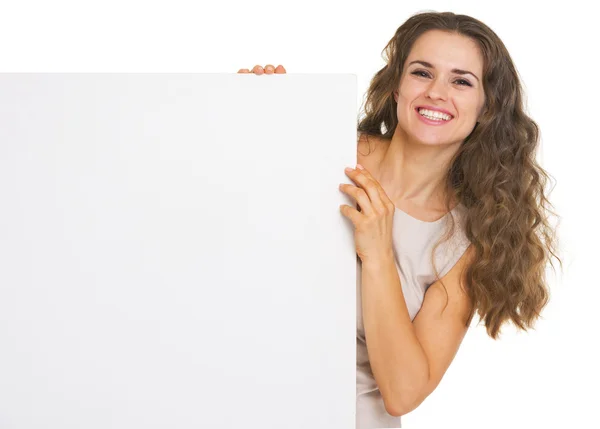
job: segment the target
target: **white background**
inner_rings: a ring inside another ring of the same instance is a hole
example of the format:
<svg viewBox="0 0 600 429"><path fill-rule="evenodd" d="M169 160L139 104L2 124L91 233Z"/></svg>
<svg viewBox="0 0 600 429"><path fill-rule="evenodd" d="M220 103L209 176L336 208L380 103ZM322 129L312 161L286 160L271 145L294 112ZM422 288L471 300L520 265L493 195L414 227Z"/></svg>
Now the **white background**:
<svg viewBox="0 0 600 429"><path fill-rule="evenodd" d="M550 198L562 219L559 228L564 272L548 270L553 297L535 331L517 335L507 328L500 342L486 338L483 326L472 328L440 386L419 408L403 418L403 428L465 428L595 427L600 354L598 350L598 243L600 236L596 220L600 208L598 202L598 137L596 112L599 98L596 16L589 8L591 2L573 1L554 6L518 1L489 2L471 1L440 2L354 1L253 2L249 1L198 2L193 1L139 2L121 1L85 2L3 2L0 15L1 71L190 72L230 73L259 64L283 64L290 73L357 73L359 107L372 75L384 65L381 52L398 27L412 14L427 9L468 14L488 24L504 41L524 82L529 114L541 127L540 163L557 181Z"/></svg>

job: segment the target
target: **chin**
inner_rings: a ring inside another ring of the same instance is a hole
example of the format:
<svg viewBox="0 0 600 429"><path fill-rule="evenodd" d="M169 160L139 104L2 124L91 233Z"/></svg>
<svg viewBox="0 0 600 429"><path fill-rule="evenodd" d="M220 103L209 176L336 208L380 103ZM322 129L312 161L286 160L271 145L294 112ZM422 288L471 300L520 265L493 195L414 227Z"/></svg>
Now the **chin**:
<svg viewBox="0 0 600 429"><path fill-rule="evenodd" d="M426 135L420 134L409 134L410 140L419 144L431 146L444 145L452 144L455 140L449 140L446 136L438 135L424 134Z"/></svg>

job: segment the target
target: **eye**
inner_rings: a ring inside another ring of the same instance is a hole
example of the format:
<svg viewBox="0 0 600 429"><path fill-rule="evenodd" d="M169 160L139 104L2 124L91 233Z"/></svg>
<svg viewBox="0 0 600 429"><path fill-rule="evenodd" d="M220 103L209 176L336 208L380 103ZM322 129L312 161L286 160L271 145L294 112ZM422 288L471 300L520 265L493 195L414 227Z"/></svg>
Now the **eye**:
<svg viewBox="0 0 600 429"><path fill-rule="evenodd" d="M423 71L418 70L411 73L414 75L417 75L419 76L426 75L422 77L427 77L428 75L427 73Z"/></svg>
<svg viewBox="0 0 600 429"><path fill-rule="evenodd" d="M427 72L419 70L412 72L411 74L418 76L424 77L428 77L429 75ZM471 87L472 85L470 82L464 79L458 79L454 82L461 82L460 85L463 86L467 86Z"/></svg>
<svg viewBox="0 0 600 429"><path fill-rule="evenodd" d="M457 82L463 82L465 83L461 85L472 86L469 81L462 79L458 79Z"/></svg>

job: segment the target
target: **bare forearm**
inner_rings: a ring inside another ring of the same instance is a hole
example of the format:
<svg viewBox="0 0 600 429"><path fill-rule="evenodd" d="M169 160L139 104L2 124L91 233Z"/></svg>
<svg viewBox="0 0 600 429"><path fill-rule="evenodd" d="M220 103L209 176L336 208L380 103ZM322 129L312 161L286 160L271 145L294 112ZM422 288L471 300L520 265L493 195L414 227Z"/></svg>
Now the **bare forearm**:
<svg viewBox="0 0 600 429"><path fill-rule="evenodd" d="M411 406L417 400L429 377L429 370L426 355L418 340L407 309L393 255L389 255L376 260L362 263L362 303L363 319L367 348L372 370L388 410L401 410Z"/></svg>

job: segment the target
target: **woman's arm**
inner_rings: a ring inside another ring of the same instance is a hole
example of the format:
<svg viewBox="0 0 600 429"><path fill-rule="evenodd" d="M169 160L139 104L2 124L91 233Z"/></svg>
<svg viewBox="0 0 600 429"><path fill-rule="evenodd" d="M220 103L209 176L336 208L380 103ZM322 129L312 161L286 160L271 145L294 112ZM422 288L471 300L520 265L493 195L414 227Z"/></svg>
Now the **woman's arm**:
<svg viewBox="0 0 600 429"><path fill-rule="evenodd" d="M466 265L472 260L471 245L456 264L442 279L448 293L447 299L441 282L437 281L428 288L421 309L411 323L393 256L383 257L378 260L363 262L362 267L362 310L367 348L373 374L381 392L387 412L391 415L400 416L413 410L435 389L454 357L467 330L466 323L471 307L468 297L460 287L460 279Z"/></svg>

